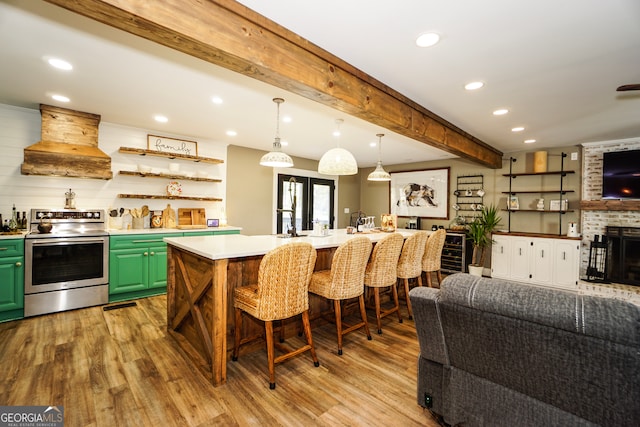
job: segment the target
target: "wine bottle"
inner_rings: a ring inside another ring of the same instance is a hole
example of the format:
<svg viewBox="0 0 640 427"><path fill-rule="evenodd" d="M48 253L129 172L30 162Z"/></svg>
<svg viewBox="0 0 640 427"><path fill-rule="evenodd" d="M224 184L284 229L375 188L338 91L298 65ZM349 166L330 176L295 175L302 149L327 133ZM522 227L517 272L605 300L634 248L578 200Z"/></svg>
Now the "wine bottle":
<svg viewBox="0 0 640 427"><path fill-rule="evenodd" d="M12 210L12 216L10 221L9 222L9 231L15 231L17 228L17 216L15 205L14 203Z"/></svg>
<svg viewBox="0 0 640 427"><path fill-rule="evenodd" d="M362 232L364 229L364 219L362 215L362 213L359 213L356 223L356 228L357 232Z"/></svg>
<svg viewBox="0 0 640 427"><path fill-rule="evenodd" d="M20 228L24 229L25 230L27 229L29 224L28 221L26 211L23 211L22 214L22 223Z"/></svg>

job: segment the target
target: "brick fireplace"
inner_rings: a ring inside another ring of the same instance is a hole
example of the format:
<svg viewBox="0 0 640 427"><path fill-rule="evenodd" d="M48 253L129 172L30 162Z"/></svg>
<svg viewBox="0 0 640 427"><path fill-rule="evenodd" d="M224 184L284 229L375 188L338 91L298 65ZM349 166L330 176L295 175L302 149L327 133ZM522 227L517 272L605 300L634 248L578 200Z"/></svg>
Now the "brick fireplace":
<svg viewBox="0 0 640 427"><path fill-rule="evenodd" d="M581 223L582 243L580 277L585 277L589 259L589 246L595 235L605 235L607 226L626 227L640 227L640 201L602 201L602 161L604 152L640 149L640 138L633 139L583 144L583 153L582 174L583 180L581 210Z"/></svg>

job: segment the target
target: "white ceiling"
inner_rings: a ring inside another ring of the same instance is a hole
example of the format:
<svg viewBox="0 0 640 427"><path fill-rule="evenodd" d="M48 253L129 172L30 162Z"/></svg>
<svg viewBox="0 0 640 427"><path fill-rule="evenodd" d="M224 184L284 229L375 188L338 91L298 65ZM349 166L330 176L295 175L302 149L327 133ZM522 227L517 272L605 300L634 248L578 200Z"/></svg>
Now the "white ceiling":
<svg viewBox="0 0 640 427"><path fill-rule="evenodd" d="M640 92L615 92L616 86L640 82L640 2L636 0L540 0L533 2L458 0L402 0L395 2L376 0L327 0L319 1L279 0L241 0L242 3L345 60L467 132L502 151L509 152L640 136ZM43 103L102 115L102 121L144 128L156 134L190 136L269 151L275 135L276 107L271 98L282 97L281 116L292 116L292 123L281 123L280 136L289 143L283 150L292 155L316 160L337 142L331 135L337 118L343 118L341 145L353 152L361 168L375 165L378 150L369 146L380 132L387 134L383 140L383 163L392 164L447 158L451 155L306 99L155 44L37 0L0 0L0 103L34 108ZM425 30L441 33L441 43L431 48L416 48L414 39ZM71 73L52 69L44 59L50 56L65 58L75 66ZM474 80L485 81L485 87L475 92L464 91L463 85ZM72 102L63 104L48 98L53 92L68 96ZM170 118L167 124L157 124L152 118L159 113ZM491 115L496 108L509 108L510 114L498 117ZM224 98L222 106L211 103L213 95ZM525 126L523 133L510 132L514 126ZM237 137L225 136L229 128L238 131ZM528 137L539 141L532 145L522 144Z"/></svg>

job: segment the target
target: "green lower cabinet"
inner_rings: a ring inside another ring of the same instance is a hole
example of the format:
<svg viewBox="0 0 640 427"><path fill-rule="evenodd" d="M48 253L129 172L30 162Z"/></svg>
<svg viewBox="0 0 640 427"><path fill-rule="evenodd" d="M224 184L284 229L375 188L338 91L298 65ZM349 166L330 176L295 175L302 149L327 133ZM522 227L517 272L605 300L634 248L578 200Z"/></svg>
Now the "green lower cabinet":
<svg viewBox="0 0 640 427"><path fill-rule="evenodd" d="M109 283L109 302L120 301L166 293L167 273L167 250L163 238L172 235L164 234L162 235L154 235L112 236L110 240Z"/></svg>
<svg viewBox="0 0 640 427"><path fill-rule="evenodd" d="M0 321L19 319L24 317L24 239L8 239L6 240L0 240Z"/></svg>

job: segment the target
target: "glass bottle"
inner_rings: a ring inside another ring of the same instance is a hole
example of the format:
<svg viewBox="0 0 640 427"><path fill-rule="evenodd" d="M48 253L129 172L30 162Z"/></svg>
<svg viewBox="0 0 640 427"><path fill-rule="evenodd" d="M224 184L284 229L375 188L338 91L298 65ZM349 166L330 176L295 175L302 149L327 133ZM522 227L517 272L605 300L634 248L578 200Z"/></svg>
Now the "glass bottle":
<svg viewBox="0 0 640 427"><path fill-rule="evenodd" d="M26 211L23 211L22 214L22 221L21 226L20 228L25 230L27 229L29 224L28 221L26 213Z"/></svg>
<svg viewBox="0 0 640 427"><path fill-rule="evenodd" d="M12 210L12 216L10 221L9 222L9 231L15 231L17 228L17 214L15 206L15 204L14 203Z"/></svg>

